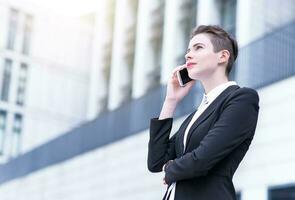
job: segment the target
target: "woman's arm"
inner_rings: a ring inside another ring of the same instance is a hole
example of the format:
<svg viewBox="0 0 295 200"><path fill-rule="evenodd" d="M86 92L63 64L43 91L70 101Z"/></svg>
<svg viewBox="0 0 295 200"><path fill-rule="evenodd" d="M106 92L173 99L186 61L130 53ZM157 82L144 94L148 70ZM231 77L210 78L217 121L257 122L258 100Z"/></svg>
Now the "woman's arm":
<svg viewBox="0 0 295 200"><path fill-rule="evenodd" d="M184 87L180 87L177 79L176 72L181 69L185 67L185 65L183 65L175 68L172 72L171 76L168 81L166 95L159 118L155 118L151 120L150 127L150 138L148 148L148 169L152 172L158 172L162 171L162 168L167 161L171 160L176 158L175 147L175 142L176 134L171 138L169 140L170 133L172 126L173 119L173 115L178 103L186 96L193 86L196 81L191 81Z"/></svg>
<svg viewBox="0 0 295 200"><path fill-rule="evenodd" d="M173 118L173 116L175 109L177 106L178 102L174 100L165 100L160 114L159 119L160 120L168 118Z"/></svg>
<svg viewBox="0 0 295 200"><path fill-rule="evenodd" d="M175 141L177 133L175 134L169 139L169 136L171 131L173 120L172 118L168 118L166 119L160 120L156 118L152 118L150 124L150 139L148 145L148 169L152 172L158 172L162 171L162 168L167 161L172 160L176 158L175 145Z"/></svg>

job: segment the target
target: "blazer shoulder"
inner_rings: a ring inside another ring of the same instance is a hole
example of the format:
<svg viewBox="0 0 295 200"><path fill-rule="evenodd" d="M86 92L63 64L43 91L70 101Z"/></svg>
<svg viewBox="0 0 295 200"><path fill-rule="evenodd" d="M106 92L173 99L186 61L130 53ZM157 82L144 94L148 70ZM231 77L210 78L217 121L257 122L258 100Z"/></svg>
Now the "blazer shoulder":
<svg viewBox="0 0 295 200"><path fill-rule="evenodd" d="M259 95L258 94L258 93L255 89L247 87L242 87L238 89L241 90L241 91L251 93Z"/></svg>
<svg viewBox="0 0 295 200"><path fill-rule="evenodd" d="M247 87L243 87L239 89L240 91L240 93L245 94L246 94L253 97L254 98L259 100L259 96L257 91L255 89Z"/></svg>
<svg viewBox="0 0 295 200"><path fill-rule="evenodd" d="M236 101L243 101L252 102L258 105L259 101L259 97L258 93L255 89L247 87L241 87L236 90L227 98L227 102L238 100Z"/></svg>

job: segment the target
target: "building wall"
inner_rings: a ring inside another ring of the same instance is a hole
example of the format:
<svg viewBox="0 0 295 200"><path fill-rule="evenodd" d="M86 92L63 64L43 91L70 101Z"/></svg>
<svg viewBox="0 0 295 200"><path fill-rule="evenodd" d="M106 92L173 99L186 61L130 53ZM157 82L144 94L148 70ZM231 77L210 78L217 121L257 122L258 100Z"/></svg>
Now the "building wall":
<svg viewBox="0 0 295 200"><path fill-rule="evenodd" d="M20 198L34 200L65 199L77 200L106 199L110 200L117 199L127 200L138 199L158 199L165 193L165 187L162 183L163 173L151 174L147 169L147 161L148 129L142 132L106 146L58 164L46 168L24 177L6 183L0 187L0 195L2 200L11 200ZM256 133L252 144L234 177L234 183L237 191L241 192L243 200L252 200L254 199L267 200L267 190L270 186L295 182L295 176L293 176L293 170L295 166L295 160L294 155L290 152L294 151L294 134L290 131L293 127L295 112L293 101L295 97L295 78L293 77L258 90L260 101L260 113ZM174 122L172 132L175 132L185 117L181 117ZM274 92L281 95L273 96ZM280 102L284 102L282 106Z"/></svg>
<svg viewBox="0 0 295 200"><path fill-rule="evenodd" d="M238 169L234 178L234 182L238 191L242 191L242 200L261 199L267 199L267 191L268 187L291 184L295 182L295 176L293 170L295 166L295 157L294 153L295 147L294 143L295 137L293 133L295 117L294 99L295 97L295 76L289 78L263 88L259 90L260 102L260 112L255 137L245 158Z"/></svg>
<svg viewBox="0 0 295 200"><path fill-rule="evenodd" d="M293 0L280 1L278 0L261 0L255 1L253 0L249 1L237 0L237 37L240 47L244 46L259 38L263 37L266 33L270 33L275 29L283 25L294 21L295 17L293 10L295 9L295 5Z"/></svg>
<svg viewBox="0 0 295 200"><path fill-rule="evenodd" d="M5 145L9 146L13 137L12 131L14 124L13 118L15 114L21 114L22 118L21 130L19 148L18 154L26 152L39 145L68 131L86 121L89 81L89 75L92 53L93 25L91 23L79 18L74 19L53 13L45 12L45 8L40 8L22 1L1 1L0 2L0 36L0 87L3 84L4 64L7 58L12 60L11 82L9 92L9 101L0 101L0 109L7 112L7 117L5 137ZM14 50L7 49L7 45L10 15L10 9L16 9L18 13L17 21L18 25ZM21 64L27 64L27 72L25 76L25 96L23 105L16 105L16 97L19 80ZM25 19L29 14L32 18L32 26L31 38L29 41L29 54L22 53ZM4 162L14 155L10 155L9 151L5 151L0 159Z"/></svg>
<svg viewBox="0 0 295 200"><path fill-rule="evenodd" d="M67 19L60 19L60 16L36 16L36 20L34 30L34 39L32 42L32 55L30 61L30 75L28 84L27 105L27 118L24 136L23 146L24 150L28 150L37 145L39 145L77 126L86 120L89 80L89 69L91 58L92 37L91 28L86 26L82 26L79 21L71 21ZM33 133L36 137L31 137Z"/></svg>
<svg viewBox="0 0 295 200"><path fill-rule="evenodd" d="M114 0L108 1L101 1L98 9L96 13L94 29L93 40L92 61L91 63L90 76L89 99L87 104L88 108L87 115L89 120L95 119L99 113L105 112L107 110L109 91L110 72L112 55L113 33L115 12L114 10L115 4Z"/></svg>

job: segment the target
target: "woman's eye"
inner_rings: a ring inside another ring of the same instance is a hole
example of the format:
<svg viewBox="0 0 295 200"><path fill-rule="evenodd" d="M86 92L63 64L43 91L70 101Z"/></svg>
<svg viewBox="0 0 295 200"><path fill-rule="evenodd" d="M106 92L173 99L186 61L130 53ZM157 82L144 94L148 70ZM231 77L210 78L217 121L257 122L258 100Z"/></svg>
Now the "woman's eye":
<svg viewBox="0 0 295 200"><path fill-rule="evenodd" d="M195 49L197 50L202 48L202 46L196 46Z"/></svg>

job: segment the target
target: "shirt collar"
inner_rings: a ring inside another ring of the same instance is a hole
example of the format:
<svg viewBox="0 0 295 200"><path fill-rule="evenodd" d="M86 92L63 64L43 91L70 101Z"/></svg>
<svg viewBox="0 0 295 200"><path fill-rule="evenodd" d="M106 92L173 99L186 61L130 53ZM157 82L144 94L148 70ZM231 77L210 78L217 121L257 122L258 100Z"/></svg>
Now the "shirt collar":
<svg viewBox="0 0 295 200"><path fill-rule="evenodd" d="M203 93L203 98L202 102L206 103L204 104L210 103L220 94L228 87L232 85L236 85L238 84L234 81L228 81L228 82L221 84L212 89L208 94Z"/></svg>

